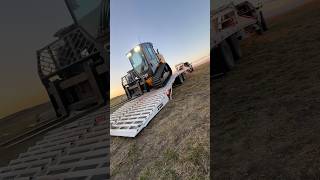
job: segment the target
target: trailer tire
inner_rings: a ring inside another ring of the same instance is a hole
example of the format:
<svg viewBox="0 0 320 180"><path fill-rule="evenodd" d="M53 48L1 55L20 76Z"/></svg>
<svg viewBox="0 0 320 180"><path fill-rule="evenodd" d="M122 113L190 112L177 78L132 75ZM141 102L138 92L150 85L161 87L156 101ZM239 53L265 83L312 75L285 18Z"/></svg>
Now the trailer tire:
<svg viewBox="0 0 320 180"><path fill-rule="evenodd" d="M232 51L229 45L226 41L222 41L224 42L221 42L220 47L221 57L225 66L227 70L231 70L235 65L234 57L233 56Z"/></svg>
<svg viewBox="0 0 320 180"><path fill-rule="evenodd" d="M186 79L185 74L185 72L181 74L184 82Z"/></svg>
<svg viewBox="0 0 320 180"><path fill-rule="evenodd" d="M261 10L259 14L260 16L261 27L263 31L267 31L268 29L267 23L266 22L262 11Z"/></svg>
<svg viewBox="0 0 320 180"><path fill-rule="evenodd" d="M184 80L183 74L182 74L178 75L178 76L176 80L176 84L180 85L183 84Z"/></svg>
<svg viewBox="0 0 320 180"><path fill-rule="evenodd" d="M237 61L238 60L241 58L242 54L240 46L240 41L237 37L236 35L231 35L233 36L230 36L227 40L230 47L231 48L234 59L235 60Z"/></svg>
<svg viewBox="0 0 320 180"><path fill-rule="evenodd" d="M210 53L210 76L212 76L212 77L218 74L224 74L229 70L227 70L224 62L223 61L220 49L219 47L214 47L216 48L211 48Z"/></svg>

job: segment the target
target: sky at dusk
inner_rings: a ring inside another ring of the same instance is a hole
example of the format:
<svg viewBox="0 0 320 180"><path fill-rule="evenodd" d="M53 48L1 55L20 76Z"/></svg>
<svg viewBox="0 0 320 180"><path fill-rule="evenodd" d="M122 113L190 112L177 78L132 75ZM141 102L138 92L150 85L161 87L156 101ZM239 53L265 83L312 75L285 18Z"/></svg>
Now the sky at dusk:
<svg viewBox="0 0 320 180"><path fill-rule="evenodd" d="M210 16L210 1L208 0L145 0L111 0L110 18L111 22L110 46L111 50L110 61L111 91L110 98L114 97L124 93L121 84L121 77L125 75L131 69L131 65L125 54L136 45L142 42L152 42L155 49L159 49L159 52L164 56L166 60L172 67L180 62L196 60L204 56L209 55L210 41L210 26L209 22Z"/></svg>
<svg viewBox="0 0 320 180"><path fill-rule="evenodd" d="M0 118L23 109L48 101L47 93L41 83L37 73L36 58L36 50L40 49L54 40L52 35L59 29L72 23L72 20L68 12L63 0L56 1L48 0L30 0L26 1L20 0L2 0L0 4L0 80L1 84L0 89Z"/></svg>
<svg viewBox="0 0 320 180"><path fill-rule="evenodd" d="M123 93L120 80L131 68L130 62L125 55L128 51L140 42L153 42L155 49L158 49L164 56L167 62L172 66L180 62L187 61L193 61L209 55L210 42L210 0L111 0L111 36L111 61L110 65L111 71L111 97L119 95ZM48 101L47 93L41 83L37 73L36 56L36 51L55 40L53 34L59 29L72 23L72 20L66 7L63 0L1 0L0 5L0 109L0 118L16 112ZM273 14L269 12L283 12L283 8L293 8L308 0L261 0L267 4L264 9L266 16ZM215 5L212 2L211 7ZM283 5L278 5L282 2Z"/></svg>

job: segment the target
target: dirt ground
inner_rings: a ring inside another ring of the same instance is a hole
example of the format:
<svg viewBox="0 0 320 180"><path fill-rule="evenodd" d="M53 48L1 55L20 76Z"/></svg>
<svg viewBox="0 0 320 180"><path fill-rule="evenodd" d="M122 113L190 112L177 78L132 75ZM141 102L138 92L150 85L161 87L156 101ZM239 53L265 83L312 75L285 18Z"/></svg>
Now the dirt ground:
<svg viewBox="0 0 320 180"><path fill-rule="evenodd" d="M211 109L212 116L211 127L213 144L212 151L213 164L212 176L217 179L320 179L320 70L320 1L315 1L304 5L288 13L268 20L270 30L263 35L250 38L242 42L243 57L234 69L221 79L215 79L211 85L212 94Z"/></svg>
<svg viewBox="0 0 320 180"><path fill-rule="evenodd" d="M174 88L173 93L173 98L142 131L137 137L133 138L111 137L111 173L112 179L128 179L129 176L132 179L150 180L157 179L209 179L209 109L210 100L209 83L210 79L209 64L207 63L195 68L195 71L187 76L187 80L180 86Z"/></svg>

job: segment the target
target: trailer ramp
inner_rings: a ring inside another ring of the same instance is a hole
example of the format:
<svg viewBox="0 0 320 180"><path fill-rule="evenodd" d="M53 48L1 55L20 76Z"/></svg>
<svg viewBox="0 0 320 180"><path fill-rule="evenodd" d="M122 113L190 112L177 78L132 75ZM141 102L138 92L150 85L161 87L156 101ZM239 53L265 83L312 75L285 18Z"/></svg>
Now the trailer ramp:
<svg viewBox="0 0 320 180"><path fill-rule="evenodd" d="M183 77L183 74L190 68L183 67L178 70L172 74L171 78L170 78L165 86L159 89L154 90L132 100L128 102L111 114L110 119L110 136L134 137L144 128L148 125L148 124L164 106L168 103L172 96L172 89L173 85L177 78Z"/></svg>
<svg viewBox="0 0 320 180"><path fill-rule="evenodd" d="M10 161L8 166L0 168L0 180L11 179L26 179L49 180L86 179L86 180L95 179L109 179L110 175L109 168L109 144L110 144L108 135L109 131L109 124L107 118L108 108L104 107L73 122L48 132L43 139L39 141L34 145L28 148L27 152L19 154L18 158Z"/></svg>

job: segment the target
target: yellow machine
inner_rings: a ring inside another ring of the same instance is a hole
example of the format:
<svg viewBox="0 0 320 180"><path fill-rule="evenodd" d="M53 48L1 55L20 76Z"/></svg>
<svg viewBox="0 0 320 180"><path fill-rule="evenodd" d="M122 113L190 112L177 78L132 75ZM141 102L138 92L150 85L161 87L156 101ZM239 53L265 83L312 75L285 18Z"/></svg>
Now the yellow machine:
<svg viewBox="0 0 320 180"><path fill-rule="evenodd" d="M164 57L157 51L154 50L152 43L146 42L147 43L142 43L138 45L129 51L126 55L132 65L133 69L129 71L125 77L122 77L122 84L125 91L129 99L136 95L141 95L145 91L149 91L153 88L159 88L163 87L170 78L172 74L172 71L170 67L165 61Z"/></svg>

